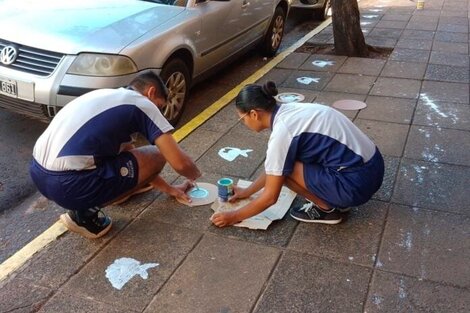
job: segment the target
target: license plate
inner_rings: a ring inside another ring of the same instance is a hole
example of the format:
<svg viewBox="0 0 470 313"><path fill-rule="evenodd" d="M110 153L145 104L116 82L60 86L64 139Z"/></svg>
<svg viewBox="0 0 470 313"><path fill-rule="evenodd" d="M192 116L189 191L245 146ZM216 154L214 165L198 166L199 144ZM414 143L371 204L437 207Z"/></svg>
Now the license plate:
<svg viewBox="0 0 470 313"><path fill-rule="evenodd" d="M7 80L3 79L0 78L0 93L3 94L13 97L17 97L17 85L16 81L11 80Z"/></svg>

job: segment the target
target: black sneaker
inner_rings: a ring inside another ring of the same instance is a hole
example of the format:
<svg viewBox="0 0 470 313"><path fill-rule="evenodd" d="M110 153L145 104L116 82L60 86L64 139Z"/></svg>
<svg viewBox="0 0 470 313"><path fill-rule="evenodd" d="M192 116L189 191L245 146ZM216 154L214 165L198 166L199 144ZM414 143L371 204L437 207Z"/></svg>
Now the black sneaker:
<svg viewBox="0 0 470 313"><path fill-rule="evenodd" d="M70 231L75 232L87 238L91 239L95 239L104 236L111 228L112 220L102 212L100 208L95 207L84 211L70 211L60 216L61 220Z"/></svg>
<svg viewBox="0 0 470 313"><path fill-rule="evenodd" d="M334 209L331 209L328 213L322 210L314 203L309 201L301 207L294 207L290 209L289 213L291 217L297 220L304 222L312 223L333 224L339 224L342 220L341 214Z"/></svg>

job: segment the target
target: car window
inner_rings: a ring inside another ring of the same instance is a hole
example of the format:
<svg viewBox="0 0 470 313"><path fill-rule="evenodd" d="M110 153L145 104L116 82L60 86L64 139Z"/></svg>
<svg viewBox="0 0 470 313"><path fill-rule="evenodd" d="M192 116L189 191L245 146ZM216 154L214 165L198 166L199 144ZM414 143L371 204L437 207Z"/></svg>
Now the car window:
<svg viewBox="0 0 470 313"><path fill-rule="evenodd" d="M185 7L188 0L141 0L143 1L156 3L161 4L172 5L176 6L180 6Z"/></svg>

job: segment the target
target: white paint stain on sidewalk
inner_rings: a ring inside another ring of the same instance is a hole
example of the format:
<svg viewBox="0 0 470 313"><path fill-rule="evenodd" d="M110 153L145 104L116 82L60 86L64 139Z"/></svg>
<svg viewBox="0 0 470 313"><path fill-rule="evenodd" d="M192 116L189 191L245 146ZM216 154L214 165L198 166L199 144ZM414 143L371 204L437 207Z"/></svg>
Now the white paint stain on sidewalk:
<svg viewBox="0 0 470 313"><path fill-rule="evenodd" d="M316 60L312 62L313 65L318 67L323 68L327 66L331 66L335 64L335 63L336 62L332 61Z"/></svg>
<svg viewBox="0 0 470 313"><path fill-rule="evenodd" d="M299 77L298 79L297 77L297 82L301 83L302 84L308 85L312 83L312 82L317 83L319 83L320 79L321 78L305 77Z"/></svg>
<svg viewBox="0 0 470 313"><path fill-rule="evenodd" d="M148 279L148 274L147 270L156 267L160 265L157 263L150 263L142 264L138 261L132 258L123 257L115 260L106 270L106 277L110 282L115 289L121 290L124 285L131 279L138 274L142 279Z"/></svg>
<svg viewBox="0 0 470 313"><path fill-rule="evenodd" d="M234 160L239 156L248 157L248 153L254 151L251 149L242 149L231 147L225 147L220 149L218 153L220 157L230 162Z"/></svg>

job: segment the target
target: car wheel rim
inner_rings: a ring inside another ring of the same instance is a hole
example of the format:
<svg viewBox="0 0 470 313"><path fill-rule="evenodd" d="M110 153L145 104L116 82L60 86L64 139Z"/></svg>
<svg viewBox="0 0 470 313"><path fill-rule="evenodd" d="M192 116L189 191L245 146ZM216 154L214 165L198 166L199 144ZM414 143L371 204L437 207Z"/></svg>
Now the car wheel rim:
<svg viewBox="0 0 470 313"><path fill-rule="evenodd" d="M283 17L281 16L277 16L273 27L272 34L272 48L275 49L279 46L282 38L284 23Z"/></svg>
<svg viewBox="0 0 470 313"><path fill-rule="evenodd" d="M164 116L169 120L176 118L180 112L183 105L186 93L186 81L184 76L181 72L176 72L171 75L168 79L166 83L168 90L168 100L166 105L163 110Z"/></svg>

